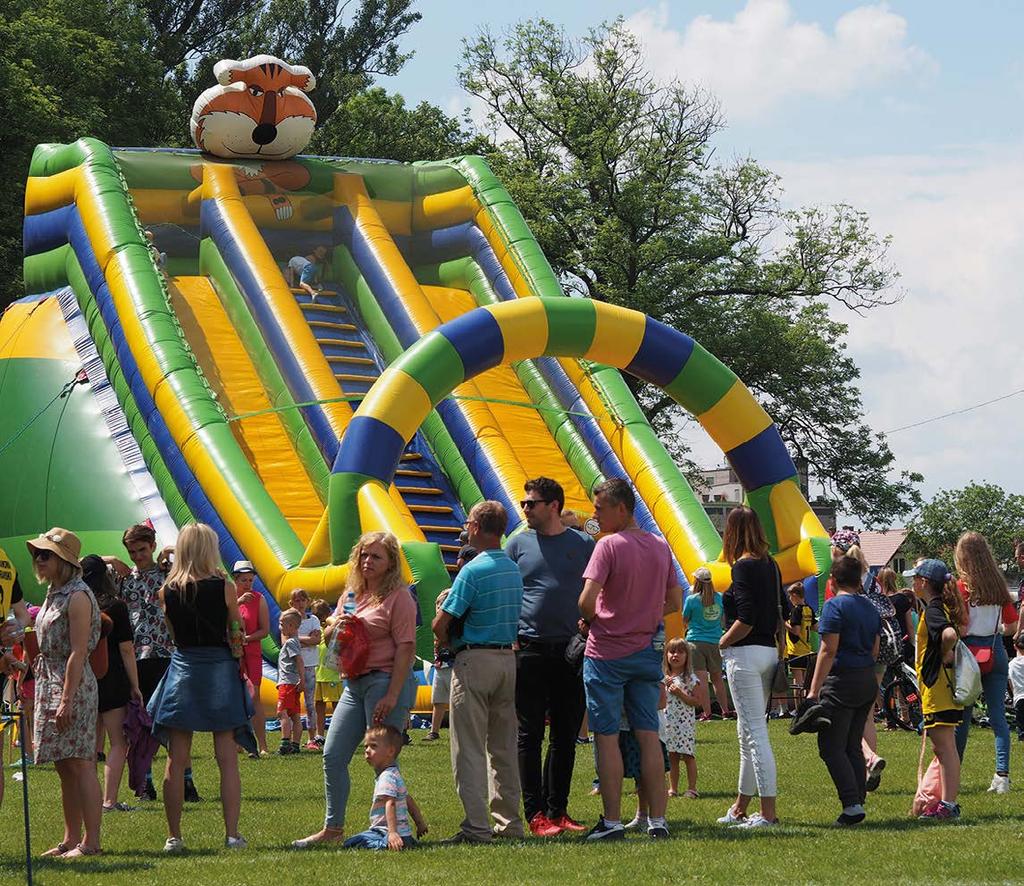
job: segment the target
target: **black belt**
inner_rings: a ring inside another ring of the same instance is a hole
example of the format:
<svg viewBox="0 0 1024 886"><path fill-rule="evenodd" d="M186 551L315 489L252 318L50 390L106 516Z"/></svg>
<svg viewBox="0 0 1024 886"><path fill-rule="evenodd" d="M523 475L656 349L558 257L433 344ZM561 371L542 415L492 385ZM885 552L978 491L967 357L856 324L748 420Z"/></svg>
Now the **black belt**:
<svg viewBox="0 0 1024 886"><path fill-rule="evenodd" d="M513 644L465 644L458 649L456 653L466 650L480 649L489 650L513 650Z"/></svg>
<svg viewBox="0 0 1024 886"><path fill-rule="evenodd" d="M564 640L548 641L520 636L519 641L520 648L534 647L558 650L563 649L568 644L569 640Z"/></svg>

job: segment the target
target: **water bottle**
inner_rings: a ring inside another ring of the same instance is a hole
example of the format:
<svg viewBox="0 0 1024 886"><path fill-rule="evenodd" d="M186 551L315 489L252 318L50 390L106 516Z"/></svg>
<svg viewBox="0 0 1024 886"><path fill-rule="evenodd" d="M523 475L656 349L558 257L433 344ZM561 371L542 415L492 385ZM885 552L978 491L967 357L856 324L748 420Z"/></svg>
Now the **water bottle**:
<svg viewBox="0 0 1024 886"><path fill-rule="evenodd" d="M16 615L12 609L7 616L4 623L4 635L9 638L8 642L13 644L20 642L24 635L24 630L17 618Z"/></svg>
<svg viewBox="0 0 1024 886"><path fill-rule="evenodd" d="M346 616L353 616L356 611L357 605L355 592L349 589L344 596L342 612Z"/></svg>
<svg viewBox="0 0 1024 886"><path fill-rule="evenodd" d="M656 632L653 638L652 645L654 649L660 653L664 651L666 636L664 622L660 623Z"/></svg>
<svg viewBox="0 0 1024 886"><path fill-rule="evenodd" d="M325 662L328 668L341 672L341 649L340 636L342 632L342 626L340 623L335 625L326 651ZM354 616L357 604L355 592L350 590L344 595L342 603L342 612L344 616Z"/></svg>

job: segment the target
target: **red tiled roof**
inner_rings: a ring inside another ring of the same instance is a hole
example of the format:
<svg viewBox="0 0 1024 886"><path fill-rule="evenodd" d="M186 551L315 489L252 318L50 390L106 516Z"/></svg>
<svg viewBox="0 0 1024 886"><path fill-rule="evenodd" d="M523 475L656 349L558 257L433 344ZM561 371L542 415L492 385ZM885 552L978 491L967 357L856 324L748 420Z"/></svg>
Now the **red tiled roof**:
<svg viewBox="0 0 1024 886"><path fill-rule="evenodd" d="M897 552L905 540L907 533L904 528L895 528L885 531L863 531L859 532L861 548L870 567L885 567Z"/></svg>

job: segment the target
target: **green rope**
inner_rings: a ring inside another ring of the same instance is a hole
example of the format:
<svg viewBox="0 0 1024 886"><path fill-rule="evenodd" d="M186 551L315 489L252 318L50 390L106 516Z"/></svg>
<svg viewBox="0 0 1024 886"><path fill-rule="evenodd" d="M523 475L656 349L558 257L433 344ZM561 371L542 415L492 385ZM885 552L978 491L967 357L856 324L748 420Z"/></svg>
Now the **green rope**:
<svg viewBox="0 0 1024 886"><path fill-rule="evenodd" d="M0 447L0 456L26 431L59 399L65 398L80 381L77 375L69 382L45 405L25 424L11 437Z"/></svg>
<svg viewBox="0 0 1024 886"><path fill-rule="evenodd" d="M291 409L304 408L317 405L343 402L358 403L363 400L365 396L357 395L307 401L243 413L228 417L229 422L239 421L261 416L285 411ZM591 417L588 413L576 412L555 407L546 406L520 401L460 395L449 395L450 399L512 406L531 409L539 411L546 411L568 416L573 415L585 418Z"/></svg>

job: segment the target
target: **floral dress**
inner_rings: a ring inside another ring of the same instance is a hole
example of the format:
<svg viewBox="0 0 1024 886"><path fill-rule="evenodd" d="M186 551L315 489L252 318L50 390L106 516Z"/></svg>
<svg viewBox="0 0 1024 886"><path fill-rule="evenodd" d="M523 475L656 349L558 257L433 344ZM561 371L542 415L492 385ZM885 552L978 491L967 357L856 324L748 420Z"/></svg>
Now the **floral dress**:
<svg viewBox="0 0 1024 886"><path fill-rule="evenodd" d="M97 681L87 657L83 667L81 679L71 706L72 719L67 729L57 732L56 717L63 691L67 661L71 653L68 607L72 595L76 592L86 593L91 605L90 634L86 650L89 655L99 642L100 634L99 608L91 590L79 577L62 586L49 590L36 622L39 653L34 664L36 680L34 733L35 763L69 759L92 759L96 752L96 726L98 707Z"/></svg>
<svg viewBox="0 0 1024 886"><path fill-rule="evenodd" d="M680 698L670 692L667 700L665 734L665 742L667 751L691 756L695 755L696 708L687 704ZM699 682L698 678L692 673L688 676L680 675L673 677L673 684L684 689L692 695Z"/></svg>

